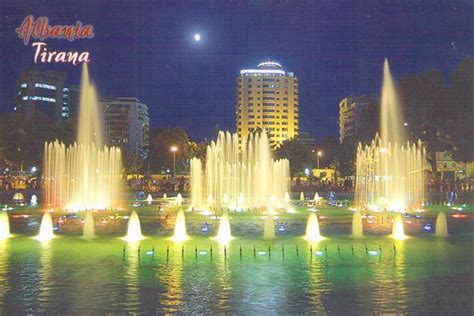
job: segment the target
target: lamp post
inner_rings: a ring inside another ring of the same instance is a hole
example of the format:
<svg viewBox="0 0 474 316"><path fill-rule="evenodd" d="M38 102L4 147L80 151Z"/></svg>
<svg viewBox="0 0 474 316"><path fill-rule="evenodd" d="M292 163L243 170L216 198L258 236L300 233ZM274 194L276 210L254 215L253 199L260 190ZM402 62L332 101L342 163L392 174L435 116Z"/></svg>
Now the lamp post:
<svg viewBox="0 0 474 316"><path fill-rule="evenodd" d="M173 178L175 177L176 169L176 153L178 149L177 147L173 145L170 149L170 150L173 154Z"/></svg>
<svg viewBox="0 0 474 316"><path fill-rule="evenodd" d="M318 151L317 154L317 169L320 169L320 158L322 155L323 154L322 151Z"/></svg>

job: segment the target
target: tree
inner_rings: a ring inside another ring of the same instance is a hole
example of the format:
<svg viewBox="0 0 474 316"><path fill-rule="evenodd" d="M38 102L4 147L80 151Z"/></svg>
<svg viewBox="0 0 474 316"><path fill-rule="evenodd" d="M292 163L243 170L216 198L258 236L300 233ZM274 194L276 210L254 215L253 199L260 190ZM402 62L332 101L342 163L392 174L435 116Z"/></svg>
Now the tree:
<svg viewBox="0 0 474 316"><path fill-rule="evenodd" d="M335 136L327 136L322 139L318 144L315 151L313 158L314 165L316 165L317 154L318 150L322 152L322 155L320 159L320 163L321 167L326 166L330 168L336 169L342 176L350 176L355 174L355 163L356 151L353 145L349 143L340 144L339 139Z"/></svg>
<svg viewBox="0 0 474 316"><path fill-rule="evenodd" d="M474 156L472 136L474 133L474 58L466 58L458 65L452 77L452 103L449 110L454 119L450 121L452 123L451 129L452 133L453 149L452 151L454 160L466 162L474 160Z"/></svg>
<svg viewBox="0 0 474 316"><path fill-rule="evenodd" d="M156 132L156 135L152 141L152 145L150 158L150 166L156 173L165 169L173 170L173 154L170 149L172 146L176 146L178 149L176 153L176 169L177 171L185 169L186 165L186 158L188 157L189 145L188 146L189 140L187 133L182 128L165 128Z"/></svg>
<svg viewBox="0 0 474 316"><path fill-rule="evenodd" d="M409 132L409 138L413 141L421 140L424 143L433 172L436 172L436 152L449 150L453 150L452 134L451 134L454 121L454 116L450 113L452 104L449 89L445 88L443 77L439 71L435 70L414 76L409 76L402 79L400 83L400 92L402 101L405 107L405 118Z"/></svg>
<svg viewBox="0 0 474 316"><path fill-rule="evenodd" d="M288 159L290 164L290 171L293 176L299 172L303 172L305 168L310 168L311 162L311 150L306 146L302 144L298 138L292 138L284 141L274 152L277 159Z"/></svg>

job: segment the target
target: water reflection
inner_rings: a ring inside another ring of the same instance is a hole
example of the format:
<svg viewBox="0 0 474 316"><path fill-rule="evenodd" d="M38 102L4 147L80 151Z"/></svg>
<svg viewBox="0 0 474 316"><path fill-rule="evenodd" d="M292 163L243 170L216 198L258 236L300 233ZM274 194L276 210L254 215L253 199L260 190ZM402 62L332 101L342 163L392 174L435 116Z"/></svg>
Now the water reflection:
<svg viewBox="0 0 474 316"><path fill-rule="evenodd" d="M165 263L157 267L155 273L158 281L164 288L164 292L160 298L157 313L174 313L182 311L181 309L184 303L184 298L182 282L183 269L182 260L183 262L182 253L182 245L180 244L172 243L169 247L169 257L167 258Z"/></svg>
<svg viewBox="0 0 474 316"><path fill-rule="evenodd" d="M307 268L308 272L308 280L309 284L308 289L308 298L311 305L310 309L312 313L320 315L324 315L328 313L328 311L325 305L323 300L326 293L330 290L331 286L328 278L327 271L328 268L326 258L315 258L310 255L309 264Z"/></svg>
<svg viewBox="0 0 474 316"><path fill-rule="evenodd" d="M127 245L127 260L124 273L124 280L126 285L125 294L125 309L130 312L136 312L139 307L140 303L140 297L139 270L140 262L139 251L140 243L134 242L129 242Z"/></svg>
<svg viewBox="0 0 474 316"><path fill-rule="evenodd" d="M9 264L9 249L8 240L4 239L5 240L0 240L0 315L7 314L4 307L5 295L9 291L10 287L10 283L8 282Z"/></svg>
<svg viewBox="0 0 474 316"><path fill-rule="evenodd" d="M50 298L53 296L54 284L53 280L52 259L53 252L52 249L51 241L41 243L40 266L38 284L39 293L38 294L38 306L36 312L40 313L45 312L50 309L50 304L55 302Z"/></svg>

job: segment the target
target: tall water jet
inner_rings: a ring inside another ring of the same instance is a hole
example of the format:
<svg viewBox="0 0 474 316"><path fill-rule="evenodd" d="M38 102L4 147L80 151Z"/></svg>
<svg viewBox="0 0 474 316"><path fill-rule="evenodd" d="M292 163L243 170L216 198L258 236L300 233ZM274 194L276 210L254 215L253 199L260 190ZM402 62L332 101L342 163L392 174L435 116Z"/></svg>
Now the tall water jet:
<svg viewBox="0 0 474 316"><path fill-rule="evenodd" d="M305 201L305 196L303 190L300 194L300 201Z"/></svg>
<svg viewBox="0 0 474 316"><path fill-rule="evenodd" d="M84 220L83 233L83 238L86 239L91 239L95 238L95 232L94 221L92 212L88 211L87 210L86 215Z"/></svg>
<svg viewBox="0 0 474 316"><path fill-rule="evenodd" d="M45 212L42 217L41 223L40 225L39 234L34 238L42 242L45 242L50 240L54 238L54 233L52 216L50 212Z"/></svg>
<svg viewBox="0 0 474 316"><path fill-rule="evenodd" d="M435 236L440 237L447 237L448 235L448 231L446 214L443 212L438 213L436 220L435 235Z"/></svg>
<svg viewBox="0 0 474 316"><path fill-rule="evenodd" d="M217 235L215 238L217 240L222 244L225 244L232 240L231 229L230 224L229 215L227 211L226 212L225 210L220 219L220 222Z"/></svg>
<svg viewBox="0 0 474 316"><path fill-rule="evenodd" d="M276 160L272 159L269 140L266 132L251 134L247 140L239 140L238 135L229 133L220 132L217 141L212 143L207 147L205 169L200 159L191 159L191 190L192 196L191 200L194 207L215 208L225 207L232 209L240 209L254 207L268 207L272 195L274 199L275 207L281 208L285 207L284 197L286 192L289 192L290 185L289 163L287 159Z"/></svg>
<svg viewBox="0 0 474 316"><path fill-rule="evenodd" d="M2 240L10 237L10 227L8 213L3 211L0 211L0 240Z"/></svg>
<svg viewBox="0 0 474 316"><path fill-rule="evenodd" d="M263 238L268 240L269 239L274 239L275 237L275 223L272 215L270 214L268 214L264 222L264 233Z"/></svg>
<svg viewBox="0 0 474 316"><path fill-rule="evenodd" d="M356 211L353 213L352 230L352 236L355 238L360 238L364 237L363 230L363 225L361 213L360 211Z"/></svg>
<svg viewBox="0 0 474 316"><path fill-rule="evenodd" d="M401 240L406 239L406 234L405 236L404 229L403 220L400 214L398 214L394 217L393 221L392 232L392 236L393 238Z"/></svg>
<svg viewBox="0 0 474 316"><path fill-rule="evenodd" d="M121 196L121 173L122 169L121 152L118 147L108 147L103 145L103 127L102 116L99 110L95 88L89 80L87 65L84 62L82 70L77 142L70 146L58 141L45 143L44 150L44 171L43 176L45 191L45 202L47 206L71 210L100 209L112 208L120 206Z"/></svg>
<svg viewBox="0 0 474 316"><path fill-rule="evenodd" d="M175 225L174 234L172 238L172 240L176 242L180 242L184 241L188 239L187 231L186 228L185 215L183 210L179 210L176 217L176 221Z"/></svg>
<svg viewBox="0 0 474 316"><path fill-rule="evenodd" d="M142 236L140 221L138 215L136 211L132 211L128 222L127 235L123 238L127 241L132 242L136 242L141 240L144 239L143 234Z"/></svg>
<svg viewBox="0 0 474 316"><path fill-rule="evenodd" d="M424 172L426 166L425 150L420 141L413 143L407 142L401 117L401 112L395 89L395 85L391 77L388 61L385 60L381 102L381 124L380 137L376 136L371 145L365 146L359 144L357 152L356 175L355 205L360 208L368 208L372 210L381 210L402 211L407 209L420 207L424 198Z"/></svg>
<svg viewBox="0 0 474 316"><path fill-rule="evenodd" d="M315 213L311 213L308 218L307 223L306 230L305 239L311 242L317 242L323 240L324 238L320 233L319 221L317 216Z"/></svg>

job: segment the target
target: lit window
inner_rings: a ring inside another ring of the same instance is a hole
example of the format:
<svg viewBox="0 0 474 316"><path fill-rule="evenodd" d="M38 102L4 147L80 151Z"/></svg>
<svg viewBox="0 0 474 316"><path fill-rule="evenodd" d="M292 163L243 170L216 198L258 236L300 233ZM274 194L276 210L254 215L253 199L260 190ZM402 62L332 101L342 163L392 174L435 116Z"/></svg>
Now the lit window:
<svg viewBox="0 0 474 316"><path fill-rule="evenodd" d="M27 88L27 84L25 83L23 83L19 86L22 88Z"/></svg>
<svg viewBox="0 0 474 316"><path fill-rule="evenodd" d="M40 88L52 90L56 90L56 87L52 85L41 83L35 83L35 88Z"/></svg>

